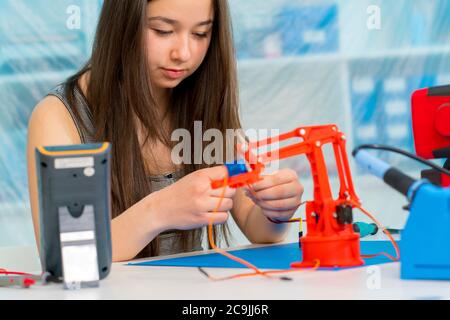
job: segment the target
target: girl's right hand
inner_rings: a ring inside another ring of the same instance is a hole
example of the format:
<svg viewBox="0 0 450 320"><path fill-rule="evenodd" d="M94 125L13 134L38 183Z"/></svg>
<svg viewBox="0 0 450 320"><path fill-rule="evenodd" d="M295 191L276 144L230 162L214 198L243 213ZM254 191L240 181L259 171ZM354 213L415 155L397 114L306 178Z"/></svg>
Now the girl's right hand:
<svg viewBox="0 0 450 320"><path fill-rule="evenodd" d="M188 230L202 227L208 225L212 219L214 224L222 224L226 222L229 216L228 211L232 209L233 205L233 200L236 190L231 188L227 187L221 204L216 213L213 213L219 203L224 188L213 190L211 186L211 180L223 179L227 173L226 166L216 166L218 167L209 168L196 171L184 177L177 182L163 189L151 194L152 203L152 207L155 211L155 219L159 219L158 223L165 230L175 229L182 230Z"/></svg>

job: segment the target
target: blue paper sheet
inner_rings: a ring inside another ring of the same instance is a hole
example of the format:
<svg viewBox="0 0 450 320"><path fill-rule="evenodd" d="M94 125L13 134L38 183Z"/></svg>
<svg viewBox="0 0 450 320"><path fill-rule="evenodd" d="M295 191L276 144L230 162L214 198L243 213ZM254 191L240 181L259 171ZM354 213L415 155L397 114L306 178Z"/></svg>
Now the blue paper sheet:
<svg viewBox="0 0 450 320"><path fill-rule="evenodd" d="M255 265L261 269L289 269L291 262L301 261L301 252L297 243L290 243L264 247L253 248L231 251L233 255L244 259ZM212 253L208 254L188 256L186 257L168 258L155 261L147 261L136 263L130 263L127 265L138 266L161 266L184 267L232 268L246 268L246 267L217 253ZM383 252L387 253L395 257L395 251L390 241L361 241L361 253L365 255ZM384 256L368 259L364 259L366 266L392 262L391 260Z"/></svg>

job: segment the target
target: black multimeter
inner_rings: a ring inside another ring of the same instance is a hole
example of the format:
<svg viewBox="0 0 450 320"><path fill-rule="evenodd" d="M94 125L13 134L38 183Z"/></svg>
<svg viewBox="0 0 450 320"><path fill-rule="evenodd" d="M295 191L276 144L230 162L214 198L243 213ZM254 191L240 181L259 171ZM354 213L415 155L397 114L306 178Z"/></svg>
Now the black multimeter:
<svg viewBox="0 0 450 320"><path fill-rule="evenodd" d="M110 152L111 148L109 143L50 147L36 147L36 161L38 181L40 217L40 254L43 271L48 272L56 277L63 278L65 283L80 283L84 286L98 286L98 280L105 278L110 272L112 260L111 232L110 223L111 219L110 180Z"/></svg>

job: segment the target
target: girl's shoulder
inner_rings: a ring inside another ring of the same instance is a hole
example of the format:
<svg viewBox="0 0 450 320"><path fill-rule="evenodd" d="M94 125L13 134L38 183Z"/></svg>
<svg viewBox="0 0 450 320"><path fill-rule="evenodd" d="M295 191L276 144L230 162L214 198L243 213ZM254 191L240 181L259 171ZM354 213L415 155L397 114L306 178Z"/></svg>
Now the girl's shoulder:
<svg viewBox="0 0 450 320"><path fill-rule="evenodd" d="M82 143L89 143L94 142L93 135L94 131L93 116L83 88L86 88L80 78L76 80L71 80L57 86L48 92L46 99L50 99L55 98L60 101L57 103L59 107L65 107L65 114L70 116L71 122L75 127L78 135Z"/></svg>
<svg viewBox="0 0 450 320"><path fill-rule="evenodd" d="M39 143L50 143L57 143L78 144L86 140L83 135L80 125L80 121L77 116L80 110L84 108L83 104L87 104L83 94L79 86L74 88L72 93L76 101L72 102L68 95L68 81L58 85L49 91L44 99L41 100L35 107L29 119L28 127L29 133L29 141L35 140Z"/></svg>
<svg viewBox="0 0 450 320"><path fill-rule="evenodd" d="M65 144L79 144L81 141L76 125L69 112L61 100L54 96L47 96L37 104L33 111L29 120L28 127L29 140L35 141L39 145Z"/></svg>

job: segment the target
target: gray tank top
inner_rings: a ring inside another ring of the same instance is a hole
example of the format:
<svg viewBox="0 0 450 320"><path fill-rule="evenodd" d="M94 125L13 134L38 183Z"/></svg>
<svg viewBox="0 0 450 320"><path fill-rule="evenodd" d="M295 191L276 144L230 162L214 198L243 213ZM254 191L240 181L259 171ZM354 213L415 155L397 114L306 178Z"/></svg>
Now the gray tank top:
<svg viewBox="0 0 450 320"><path fill-rule="evenodd" d="M49 92L48 95L57 97L64 104L71 116L75 124L83 144L96 142L93 137L94 127L92 114L85 97L78 86L76 86L74 91L75 105L70 104L66 95L64 84L58 86ZM167 255L181 253L186 251L183 247L180 239L181 235L173 230L169 230L160 234L158 237L159 241L159 255ZM158 191L174 183L183 177L184 173L180 171L159 175L153 175L148 177L151 184L152 191ZM201 242L202 242L200 235L199 238L195 239L193 247L188 249L187 251L198 251L202 250ZM75 116L77 112L79 117Z"/></svg>

